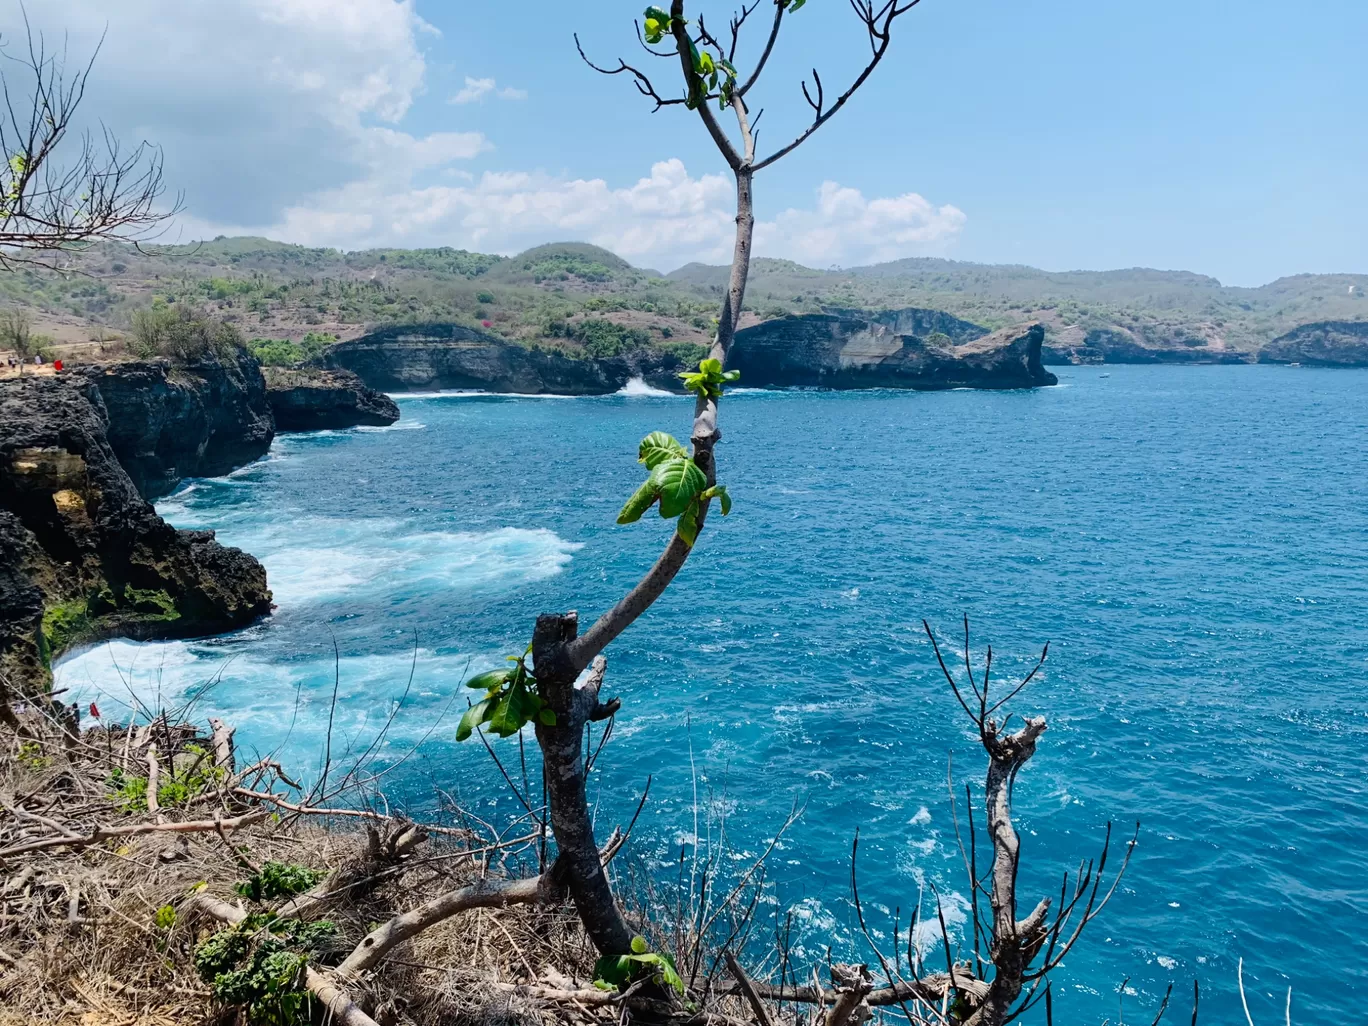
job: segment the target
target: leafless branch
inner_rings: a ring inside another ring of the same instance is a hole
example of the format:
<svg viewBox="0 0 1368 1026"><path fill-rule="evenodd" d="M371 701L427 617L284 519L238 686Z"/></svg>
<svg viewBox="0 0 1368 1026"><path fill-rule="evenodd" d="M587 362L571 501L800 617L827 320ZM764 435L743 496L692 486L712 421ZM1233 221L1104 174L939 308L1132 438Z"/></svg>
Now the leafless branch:
<svg viewBox="0 0 1368 1026"><path fill-rule="evenodd" d="M65 51L49 53L43 36L32 29L24 12L26 45L20 54L0 53L29 85L21 89L0 68L0 94L5 102L0 116L0 248L0 268L26 264L57 268L59 253L78 251L100 241L144 242L182 207L179 195L167 209L157 209L165 191L162 150L145 142L126 152L108 129L84 133L74 158L64 165L56 163L85 95L99 44L88 62L69 76Z"/></svg>

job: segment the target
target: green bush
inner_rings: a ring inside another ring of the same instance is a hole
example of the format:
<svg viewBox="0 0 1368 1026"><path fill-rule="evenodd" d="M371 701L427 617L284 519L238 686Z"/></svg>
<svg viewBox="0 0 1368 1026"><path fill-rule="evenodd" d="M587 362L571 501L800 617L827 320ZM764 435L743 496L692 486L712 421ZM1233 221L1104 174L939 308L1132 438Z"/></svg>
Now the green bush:
<svg viewBox="0 0 1368 1026"><path fill-rule="evenodd" d="M643 329L626 326L602 319L588 319L575 326L573 336L581 345L586 355L596 358L612 358L650 345L651 335Z"/></svg>
<svg viewBox="0 0 1368 1026"><path fill-rule="evenodd" d="M134 311L132 315L132 331L125 339L125 345L132 354L141 358L164 357L185 361L195 360L211 356L230 357L243 348L245 344L239 331L233 326L186 307L169 304L155 301L152 307Z"/></svg>

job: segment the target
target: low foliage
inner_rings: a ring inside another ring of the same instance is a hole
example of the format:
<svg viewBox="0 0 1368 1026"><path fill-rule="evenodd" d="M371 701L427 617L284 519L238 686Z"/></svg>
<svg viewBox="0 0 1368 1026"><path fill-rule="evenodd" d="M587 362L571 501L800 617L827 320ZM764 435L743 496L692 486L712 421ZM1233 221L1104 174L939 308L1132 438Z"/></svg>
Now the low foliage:
<svg viewBox="0 0 1368 1026"><path fill-rule="evenodd" d="M325 877L325 872L294 863L268 861L262 866L260 871L235 886L237 893L255 902L272 899L289 897L306 892Z"/></svg>
<svg viewBox="0 0 1368 1026"><path fill-rule="evenodd" d="M216 356L222 358L230 357L244 346L241 334L234 326L210 317L188 307L160 302L149 308L135 311L132 316L132 331L123 341L130 353L140 358L164 357L187 361Z"/></svg>
<svg viewBox="0 0 1368 1026"><path fill-rule="evenodd" d="M247 344L248 348L263 366L296 367L313 359L322 353L328 346L337 341L337 336L331 333L307 332L299 343L286 339L253 338Z"/></svg>
<svg viewBox="0 0 1368 1026"><path fill-rule="evenodd" d="M216 1001L244 1010L248 1022L262 1026L297 1026L310 1021L311 997L303 985L309 957L336 932L334 924L326 920L310 923L278 918L273 912L250 916L239 925L216 932L196 948L193 961L200 979L210 986Z"/></svg>
<svg viewBox="0 0 1368 1026"><path fill-rule="evenodd" d="M604 990L626 991L630 985L645 979L649 979L674 990L682 997L685 993L685 984L678 972L673 958L667 954L650 952L645 938L639 935L631 941L632 953L619 956L605 956L598 959L595 965L595 986Z"/></svg>

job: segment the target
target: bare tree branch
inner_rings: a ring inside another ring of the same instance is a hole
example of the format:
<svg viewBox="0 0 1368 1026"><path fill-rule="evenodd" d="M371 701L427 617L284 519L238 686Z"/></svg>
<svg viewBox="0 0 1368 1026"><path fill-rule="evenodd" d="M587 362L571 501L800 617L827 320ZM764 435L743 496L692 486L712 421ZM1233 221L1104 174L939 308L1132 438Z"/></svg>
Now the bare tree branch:
<svg viewBox="0 0 1368 1026"><path fill-rule="evenodd" d="M65 52L49 53L42 35L34 32L24 12L27 48L19 56L0 50L0 55L31 83L17 94L8 75L0 68L0 93L5 101L0 120L0 268L28 264L56 269L60 253L79 251L98 241L140 242L156 236L156 230L181 209L181 196L177 196L168 209L157 209L164 194L162 151L146 142L126 152L108 129L101 127L99 134L85 133L74 159L62 166L53 161L73 127L100 45L81 69L68 77Z"/></svg>
<svg viewBox="0 0 1368 1026"><path fill-rule="evenodd" d="M872 58L846 91L842 93L829 109L811 100L804 82L803 93L815 110L814 120L802 133L791 142L755 164L753 169L757 172L779 160L804 142L836 114L865 82L885 56L891 42L893 21L917 5L921 0L911 0L899 6L895 0L889 0L876 12L871 0L861 3L857 0L851 0L852 7L867 30ZM821 88L814 69L814 79L817 83L820 100Z"/></svg>

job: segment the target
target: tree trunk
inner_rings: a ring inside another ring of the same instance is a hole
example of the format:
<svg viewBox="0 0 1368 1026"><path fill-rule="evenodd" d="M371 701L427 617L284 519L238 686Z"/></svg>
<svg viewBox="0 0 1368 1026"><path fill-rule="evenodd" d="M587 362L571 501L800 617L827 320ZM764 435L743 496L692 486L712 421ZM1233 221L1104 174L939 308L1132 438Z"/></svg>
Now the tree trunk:
<svg viewBox="0 0 1368 1026"><path fill-rule="evenodd" d="M566 646L577 635L577 615L573 613L539 615L533 637L534 672L543 698L549 703L557 719L555 726L538 723L535 730L542 751L551 822L559 853L558 863L568 876L566 882L587 933L601 954L629 954L632 934L621 915L602 864L587 803L583 741L586 723L601 714L598 691L606 665L600 656L585 687L574 688L578 673L566 657Z"/></svg>
<svg viewBox="0 0 1368 1026"><path fill-rule="evenodd" d="M556 725L536 724L536 735L542 751L551 822L570 891L586 931L601 954L628 954L633 933L622 918L602 864L587 803L583 742L586 723L609 716L615 707L599 704L598 694L606 667L599 653L661 595L690 555L692 548L676 534L651 570L615 607L603 615L583 637L578 637L577 613L539 615L533 637L533 662L540 693L556 715ZM751 171L745 167L737 171L737 224L733 264L711 356L725 363L741 312L748 277L754 221ZM705 395L697 399L692 433L693 457L711 485L716 481L713 448L722 435L717 427L717 400ZM594 668L585 686L575 689L576 678L593 661ZM698 518L701 531L708 507L705 501Z"/></svg>

